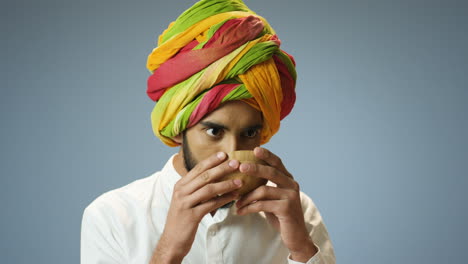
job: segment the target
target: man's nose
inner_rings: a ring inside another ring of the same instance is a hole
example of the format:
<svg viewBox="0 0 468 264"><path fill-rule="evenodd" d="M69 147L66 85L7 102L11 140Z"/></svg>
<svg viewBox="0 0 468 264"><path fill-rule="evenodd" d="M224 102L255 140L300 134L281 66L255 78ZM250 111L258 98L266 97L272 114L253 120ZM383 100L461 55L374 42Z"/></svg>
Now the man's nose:
<svg viewBox="0 0 468 264"><path fill-rule="evenodd" d="M226 143L224 147L224 151L228 153L233 151L240 150L247 150L248 148L249 147L244 145L240 137L232 136L226 140Z"/></svg>

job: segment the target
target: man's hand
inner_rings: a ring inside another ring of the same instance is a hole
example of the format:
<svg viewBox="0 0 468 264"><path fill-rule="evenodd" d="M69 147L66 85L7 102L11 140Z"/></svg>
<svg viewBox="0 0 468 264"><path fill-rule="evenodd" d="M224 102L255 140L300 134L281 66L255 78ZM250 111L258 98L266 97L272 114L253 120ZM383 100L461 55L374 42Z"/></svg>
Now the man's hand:
<svg viewBox="0 0 468 264"><path fill-rule="evenodd" d="M239 168L239 161L234 161L224 162L228 156L224 152L220 152L199 163L175 184L172 198L166 221L165 227L152 258L150 264L163 263L180 263L184 257L188 254L193 243L198 226L202 218L207 214L238 198L238 194L232 193L243 185L241 180L231 180L215 182L225 175Z"/></svg>
<svg viewBox="0 0 468 264"><path fill-rule="evenodd" d="M255 156L265 161L269 165L253 164L241 164L239 168L241 172L254 176L264 178L276 184L276 187L268 186L261 186L241 198L236 204L239 216L251 213L262 212L266 214L268 222L280 233L283 243L289 250L291 254L291 258L296 261L303 262L307 261L316 254L317 250L308 234L305 224L300 198L299 184L293 178L291 174L287 171L280 158L266 149L257 147L254 151Z"/></svg>

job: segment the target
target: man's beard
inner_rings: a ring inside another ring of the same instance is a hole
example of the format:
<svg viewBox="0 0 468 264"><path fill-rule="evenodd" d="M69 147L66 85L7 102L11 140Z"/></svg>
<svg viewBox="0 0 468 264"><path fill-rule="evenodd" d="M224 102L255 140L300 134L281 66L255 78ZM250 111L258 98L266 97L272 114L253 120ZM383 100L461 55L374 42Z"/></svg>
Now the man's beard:
<svg viewBox="0 0 468 264"><path fill-rule="evenodd" d="M188 171L192 170L196 165L198 163L193 157L193 155L191 151L190 150L189 144L186 136L186 132L184 130L183 135L183 140L182 147L183 151L184 165L187 170Z"/></svg>
<svg viewBox="0 0 468 264"><path fill-rule="evenodd" d="M189 144L187 139L185 131L183 133L183 141L182 145L183 153L184 165L187 170L188 171L192 170L197 164L198 162L194 159L191 151L190 150ZM234 201L232 201L222 206L221 208L227 208L231 207L234 203Z"/></svg>

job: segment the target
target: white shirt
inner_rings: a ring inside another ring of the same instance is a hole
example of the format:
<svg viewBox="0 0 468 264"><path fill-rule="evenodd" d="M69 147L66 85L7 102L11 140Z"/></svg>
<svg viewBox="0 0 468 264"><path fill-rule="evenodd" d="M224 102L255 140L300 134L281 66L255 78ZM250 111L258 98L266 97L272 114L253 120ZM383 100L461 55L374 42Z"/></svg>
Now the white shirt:
<svg viewBox="0 0 468 264"><path fill-rule="evenodd" d="M130 263L149 263L157 243L164 229L165 224L174 186L181 177L174 168L172 155L162 170L146 178L140 179L121 188L105 193L92 202L84 211L82 222L81 239L81 264ZM273 227L268 224L263 213L256 213L243 216L236 215L234 205L230 208L219 208L213 217L209 214L205 215L199 225L191 250L184 259L182 263L188 264L213 263L238 263L273 264L300 263L289 259L289 251L282 243L280 235ZM301 201L307 228L319 252L306 263L309 264L335 264L334 250L327 231L320 214L313 202L308 196L301 192Z"/></svg>

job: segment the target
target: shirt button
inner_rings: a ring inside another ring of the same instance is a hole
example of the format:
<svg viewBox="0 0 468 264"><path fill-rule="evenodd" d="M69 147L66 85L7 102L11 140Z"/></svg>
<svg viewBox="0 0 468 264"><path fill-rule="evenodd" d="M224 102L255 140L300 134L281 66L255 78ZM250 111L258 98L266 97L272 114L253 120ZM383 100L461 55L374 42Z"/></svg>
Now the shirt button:
<svg viewBox="0 0 468 264"><path fill-rule="evenodd" d="M214 226L210 228L209 235L212 236L216 235L217 231L217 227L215 226Z"/></svg>

